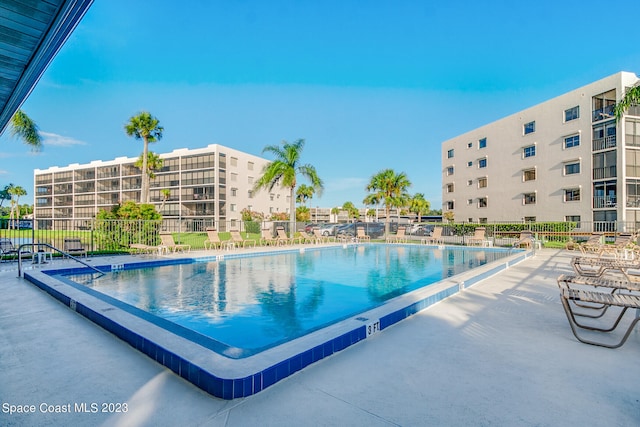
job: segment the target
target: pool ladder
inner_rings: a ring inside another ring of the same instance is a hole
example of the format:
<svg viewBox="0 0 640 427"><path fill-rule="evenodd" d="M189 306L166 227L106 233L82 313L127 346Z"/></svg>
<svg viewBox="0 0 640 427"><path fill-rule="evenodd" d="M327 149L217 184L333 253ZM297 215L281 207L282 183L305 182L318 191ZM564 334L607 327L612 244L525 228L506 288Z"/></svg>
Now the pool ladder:
<svg viewBox="0 0 640 427"><path fill-rule="evenodd" d="M19 246L18 251L18 277L23 277L22 262L22 248L30 246L38 246L39 249L42 245L43 246L61 254L93 270L100 275L96 277L100 277L106 274L104 272L82 260L66 252L47 243L26 243Z"/></svg>

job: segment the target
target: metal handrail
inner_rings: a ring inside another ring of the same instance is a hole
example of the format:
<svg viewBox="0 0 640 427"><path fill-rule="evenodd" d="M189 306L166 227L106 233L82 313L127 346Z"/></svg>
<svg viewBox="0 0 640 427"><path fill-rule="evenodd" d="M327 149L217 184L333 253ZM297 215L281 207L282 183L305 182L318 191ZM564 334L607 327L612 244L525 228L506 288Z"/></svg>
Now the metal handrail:
<svg viewBox="0 0 640 427"><path fill-rule="evenodd" d="M64 256L66 256L95 271L101 275L97 277L100 277L106 274L104 272L82 260L66 252L47 243L26 243L18 246L18 277L23 277L22 270L22 264L21 249L26 246L44 246L58 252Z"/></svg>

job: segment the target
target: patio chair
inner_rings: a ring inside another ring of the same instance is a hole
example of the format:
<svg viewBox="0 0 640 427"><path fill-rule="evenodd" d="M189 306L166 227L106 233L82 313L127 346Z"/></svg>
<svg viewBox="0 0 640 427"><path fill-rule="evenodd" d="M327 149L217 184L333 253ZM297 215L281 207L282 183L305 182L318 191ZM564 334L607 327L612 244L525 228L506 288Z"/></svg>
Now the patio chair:
<svg viewBox="0 0 640 427"><path fill-rule="evenodd" d="M603 244L604 233L600 232L593 232L586 242L579 243L576 245L583 255L589 255L598 254L602 249Z"/></svg>
<svg viewBox="0 0 640 427"><path fill-rule="evenodd" d="M616 257L620 257L625 255L625 251L634 251L636 245L635 242L637 235L630 233L620 233L616 238L613 244L603 244L599 252L600 256L604 255L608 255Z"/></svg>
<svg viewBox="0 0 640 427"><path fill-rule="evenodd" d="M320 243L326 243L333 241L331 240L332 238L334 243L337 239L335 237L330 235L324 236L322 234L320 230L316 228L314 229L313 230L314 236L316 237L316 241Z"/></svg>
<svg viewBox="0 0 640 427"><path fill-rule="evenodd" d="M248 243L250 248L252 246L250 245L256 246L256 241L253 239L243 239L239 231L231 231L231 241L235 244L239 246L241 245L244 249Z"/></svg>
<svg viewBox="0 0 640 427"><path fill-rule="evenodd" d="M72 237L68 237L63 239L63 251L68 254L74 256L82 256L87 257L87 251L82 242L80 238Z"/></svg>
<svg viewBox="0 0 640 427"><path fill-rule="evenodd" d="M486 231L486 227L479 227L475 228L474 234L467 239L467 242L469 246L473 246L475 245L479 246L483 246L487 240L485 236Z"/></svg>
<svg viewBox="0 0 640 427"><path fill-rule="evenodd" d="M562 304L573 334L579 341L587 344L611 348L617 348L623 345L640 318L640 296L636 293L627 293L627 291L634 292L640 290L637 283L629 282L625 280L614 280L603 278L592 278L580 279L579 276L561 275L558 279ZM604 313L597 316L584 314L572 308L571 302L579 304L590 303L601 305L605 310L610 307L617 307L621 310L611 326L600 327L593 324L593 319L600 319ZM636 314L621 339L617 342L610 342L596 341L590 338L588 339L577 331L580 329L604 333L612 332L616 330L628 308L636 309ZM586 317L592 319L589 325L578 321L576 317ZM621 290L623 292L613 292L599 291L600 287L613 287L614 291ZM592 285L579 288L569 287L576 282L582 285Z"/></svg>
<svg viewBox="0 0 640 427"><path fill-rule="evenodd" d="M299 238L293 237L288 237L283 227L278 227L276 228L277 236L277 240L283 243L294 244L297 240L299 243L300 239Z"/></svg>
<svg viewBox="0 0 640 427"><path fill-rule="evenodd" d="M204 246L206 250L217 249L222 249L222 242L220 238L216 229L209 226L206 230L207 234L207 238L204 242Z"/></svg>
<svg viewBox="0 0 640 427"><path fill-rule="evenodd" d="M512 247L517 248L519 248L523 246L527 248L528 249L532 249L534 245L534 236L532 231L522 231L517 241L513 243Z"/></svg>
<svg viewBox="0 0 640 427"><path fill-rule="evenodd" d="M190 252L191 245L185 244L176 244L173 237L172 233L161 233L160 235L162 246L166 247L168 251L174 252L174 253L179 251L182 252Z"/></svg>
<svg viewBox="0 0 640 427"><path fill-rule="evenodd" d="M359 241L366 241L370 242L371 241L371 237L365 233L365 231L364 227L357 227L357 232L356 237L358 240Z"/></svg>
<svg viewBox="0 0 640 427"><path fill-rule="evenodd" d="M140 243L130 244L130 251L132 255L142 255L161 254L167 249L165 246L161 245L156 246L148 245Z"/></svg>
<svg viewBox="0 0 640 427"><path fill-rule="evenodd" d="M272 235L271 230L269 229L262 229L261 232L260 245L263 246L273 245L277 245L280 243L278 239Z"/></svg>
<svg viewBox="0 0 640 427"><path fill-rule="evenodd" d="M317 243L317 238L314 236L310 235L306 232L303 230L301 231L300 232L300 239L301 243L313 243L313 244Z"/></svg>
<svg viewBox="0 0 640 427"><path fill-rule="evenodd" d="M444 239L443 241L442 234L443 228L439 226L435 226L433 230L431 236L428 236L421 239L421 243L424 244L444 244Z"/></svg>
<svg viewBox="0 0 640 427"><path fill-rule="evenodd" d="M407 238L406 237L406 227L400 227L395 235L391 235L387 236L386 241L388 243L404 243L408 242Z"/></svg>

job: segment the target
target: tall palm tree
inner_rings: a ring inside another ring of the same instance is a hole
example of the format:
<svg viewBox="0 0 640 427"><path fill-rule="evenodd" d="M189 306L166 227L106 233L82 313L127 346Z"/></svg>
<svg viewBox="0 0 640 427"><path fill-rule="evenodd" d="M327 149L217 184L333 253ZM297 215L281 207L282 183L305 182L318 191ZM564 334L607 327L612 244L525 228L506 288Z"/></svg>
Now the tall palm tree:
<svg viewBox="0 0 640 427"><path fill-rule="evenodd" d="M308 179L317 194L321 194L323 187L323 183L316 171L315 167L309 164L301 164L300 158L305 144L305 139L299 139L291 143L286 141L282 141L281 145L273 145L267 146L263 149L263 153L267 152L274 155L275 159L263 168L262 175L256 182L254 189L255 191L265 188L271 191L276 185L280 185L290 190L290 231L292 237L295 232L295 221L296 217L295 200L295 191L297 184L297 175L299 174Z"/></svg>
<svg viewBox="0 0 640 427"><path fill-rule="evenodd" d="M148 144L160 140L163 134L164 128L159 125L159 120L148 112L142 112L137 115L130 118L128 123L124 127L127 135L143 141L142 166L141 203L149 203L149 179L148 156Z"/></svg>
<svg viewBox="0 0 640 427"><path fill-rule="evenodd" d="M21 110L18 110L12 117L10 123L11 135L18 138L31 147L33 151L39 151L42 147L42 139L35 122L25 113Z"/></svg>
<svg viewBox="0 0 640 427"><path fill-rule="evenodd" d="M621 101L616 104L614 108L614 112L616 120L620 120L625 111L630 107L640 105L640 85L636 85L632 87L627 89Z"/></svg>
<svg viewBox="0 0 640 427"><path fill-rule="evenodd" d="M16 222L20 217L19 197L27 195L26 191L23 187L19 186L15 186L9 189L9 194L12 196L11 201L11 208L9 218L11 224L13 224L13 228L17 228Z"/></svg>
<svg viewBox="0 0 640 427"><path fill-rule="evenodd" d="M404 172L397 174L393 169L385 169L372 176L370 181L366 188L371 194L367 195L363 201L366 205L376 205L383 202L385 209L385 233L387 234L389 230L389 223L390 209L393 207L401 207L406 206L410 196L407 192L408 187L410 187L411 183Z"/></svg>
<svg viewBox="0 0 640 427"><path fill-rule="evenodd" d="M422 219L422 215L428 213L430 209L430 203L424 198L424 194L420 193L416 193L409 202L409 207L410 211L417 214L419 223Z"/></svg>

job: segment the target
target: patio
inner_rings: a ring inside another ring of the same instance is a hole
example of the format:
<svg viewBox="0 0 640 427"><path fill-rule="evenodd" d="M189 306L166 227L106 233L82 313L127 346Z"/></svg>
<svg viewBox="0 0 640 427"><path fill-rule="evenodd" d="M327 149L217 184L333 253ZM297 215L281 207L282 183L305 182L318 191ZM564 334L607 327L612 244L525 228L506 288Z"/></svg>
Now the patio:
<svg viewBox="0 0 640 427"><path fill-rule="evenodd" d="M226 401L211 397L18 277L17 270L5 262L0 273L0 343L0 425L227 425L368 425L640 425L640 369L640 332L637 327L623 348L612 350L579 343L572 335L558 296L557 275L570 272L570 252L544 249L537 255L356 345L323 360L249 398ZM8 414L9 405L33 405L36 413Z"/></svg>

